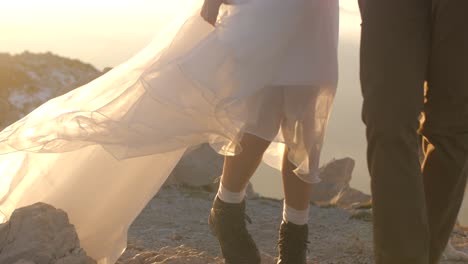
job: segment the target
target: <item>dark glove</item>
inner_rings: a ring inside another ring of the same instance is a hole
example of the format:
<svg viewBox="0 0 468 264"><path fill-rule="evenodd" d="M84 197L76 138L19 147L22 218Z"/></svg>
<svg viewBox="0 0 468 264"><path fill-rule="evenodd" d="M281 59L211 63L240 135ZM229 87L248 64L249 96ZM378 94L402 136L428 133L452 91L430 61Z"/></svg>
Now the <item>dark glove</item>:
<svg viewBox="0 0 468 264"><path fill-rule="evenodd" d="M226 0L205 0L201 10L200 16L201 15L203 19L214 26L217 20L218 14L219 14L219 10L222 4L226 4Z"/></svg>

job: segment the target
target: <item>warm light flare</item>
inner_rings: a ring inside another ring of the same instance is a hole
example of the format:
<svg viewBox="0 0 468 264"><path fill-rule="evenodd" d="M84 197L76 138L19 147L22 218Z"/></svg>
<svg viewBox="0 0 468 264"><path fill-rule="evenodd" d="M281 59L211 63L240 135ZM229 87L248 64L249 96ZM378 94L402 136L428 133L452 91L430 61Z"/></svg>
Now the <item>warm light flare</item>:
<svg viewBox="0 0 468 264"><path fill-rule="evenodd" d="M181 8L189 3L201 2L203 0L125 0L103 1L88 0L76 1L50 0L16 0L16 1L0 1L0 52L18 53L28 50L32 52L43 52L50 51L63 56L76 58L102 68L115 66L126 60L147 45L156 34L162 30L162 26L175 17ZM342 9L341 32L355 36L359 34L359 18L357 0L341 0L340 4Z"/></svg>

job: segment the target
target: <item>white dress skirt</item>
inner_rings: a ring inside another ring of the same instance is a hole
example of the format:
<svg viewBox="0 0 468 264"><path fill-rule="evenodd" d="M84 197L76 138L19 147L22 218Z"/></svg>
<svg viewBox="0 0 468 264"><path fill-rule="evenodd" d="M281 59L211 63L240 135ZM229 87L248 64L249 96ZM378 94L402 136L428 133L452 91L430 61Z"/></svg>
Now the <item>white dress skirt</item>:
<svg viewBox="0 0 468 264"><path fill-rule="evenodd" d="M337 83L338 0L243 0L224 8L215 28L197 15L203 0L186 0L179 14L151 44L134 57L96 80L44 104L0 133L0 222L7 220L16 208L39 202L46 202L66 211L77 229L82 245L89 255L103 264L114 263L125 248L128 227L148 202L157 192L184 153L194 146L208 142L221 154L234 155L242 151L239 143L243 134L250 133L274 142L264 157L267 162L278 168L286 145L289 149L289 160L297 166L296 174L306 182L318 182L317 172L324 131L327 123Z"/></svg>

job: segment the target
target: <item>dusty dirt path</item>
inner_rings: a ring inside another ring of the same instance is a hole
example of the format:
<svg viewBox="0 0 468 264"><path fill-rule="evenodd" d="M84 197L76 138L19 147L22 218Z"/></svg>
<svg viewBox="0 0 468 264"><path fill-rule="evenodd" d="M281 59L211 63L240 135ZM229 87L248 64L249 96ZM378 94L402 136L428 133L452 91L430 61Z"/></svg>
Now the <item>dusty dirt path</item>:
<svg viewBox="0 0 468 264"><path fill-rule="evenodd" d="M152 200L130 228L129 235L129 248L120 260L119 264L126 264L189 263L193 264L212 263L223 263L216 240L209 233L207 223L207 217L214 194L193 189L182 189L175 187L166 187ZM362 264L372 263L372 242L371 223L361 220L351 219L352 213L340 208L321 208L314 206L311 211L309 242L309 255L310 263L329 264ZM265 264L275 264L277 232L281 219L282 202L274 200L260 198L247 201L248 214L254 222L248 227L263 254ZM464 231L454 239L458 248L464 247L468 253L468 240ZM441 264L452 264L464 262L445 261Z"/></svg>

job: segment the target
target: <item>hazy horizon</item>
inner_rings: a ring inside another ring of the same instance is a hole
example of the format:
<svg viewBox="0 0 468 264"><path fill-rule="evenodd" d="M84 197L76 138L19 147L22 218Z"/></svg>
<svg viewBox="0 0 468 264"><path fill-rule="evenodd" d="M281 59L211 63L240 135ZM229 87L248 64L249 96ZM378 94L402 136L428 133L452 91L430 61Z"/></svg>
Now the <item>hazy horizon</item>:
<svg viewBox="0 0 468 264"><path fill-rule="evenodd" d="M125 61L148 44L171 18L184 3L191 0L136 0L132 1L116 0L111 3L88 0L77 2L67 2L56 0L35 1L31 0L18 0L0 3L0 52L19 53L27 50L33 52L45 52L49 51L62 56L79 59L92 64L98 68L113 67ZM341 0L341 6L343 17L342 30L356 34L358 29L352 24L359 24L358 10L354 0Z"/></svg>

